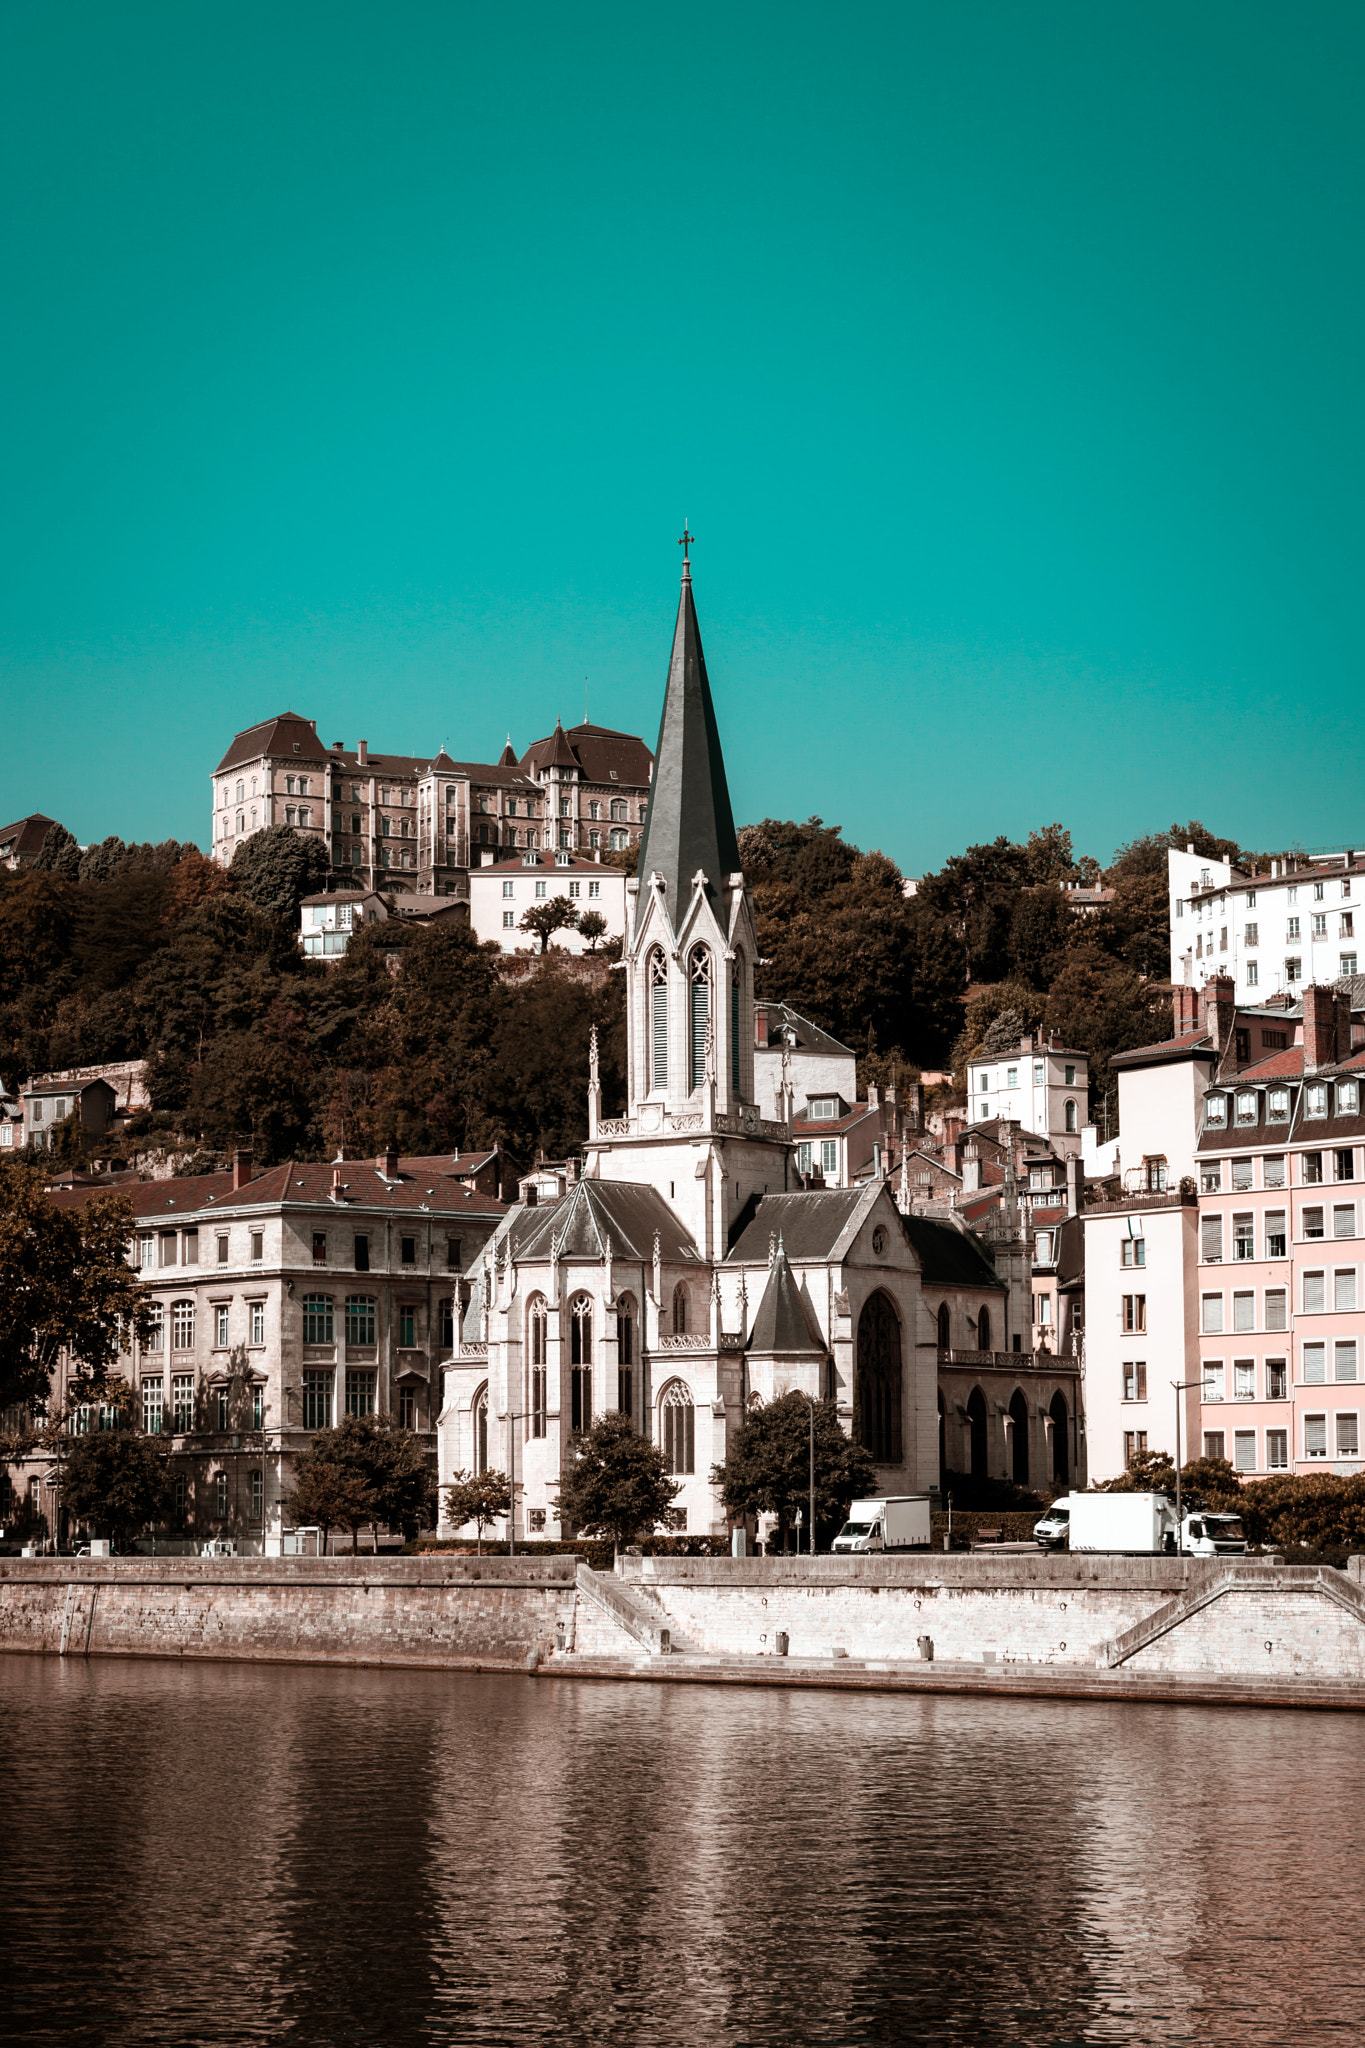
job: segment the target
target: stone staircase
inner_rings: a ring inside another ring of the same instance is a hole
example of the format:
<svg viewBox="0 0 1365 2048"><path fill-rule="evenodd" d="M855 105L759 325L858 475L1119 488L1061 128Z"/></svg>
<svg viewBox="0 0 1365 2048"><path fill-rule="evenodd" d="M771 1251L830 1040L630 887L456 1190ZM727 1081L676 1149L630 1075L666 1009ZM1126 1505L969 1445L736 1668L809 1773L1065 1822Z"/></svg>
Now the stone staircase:
<svg viewBox="0 0 1365 2048"><path fill-rule="evenodd" d="M1229 1565L1214 1571L1160 1607L1102 1647L1098 1662L1113 1670L1214 1602L1231 1592L1266 1591L1282 1595L1286 1592L1324 1596L1365 1624L1365 1592L1347 1575L1322 1566L1261 1568Z"/></svg>
<svg viewBox="0 0 1365 2048"><path fill-rule="evenodd" d="M591 1604L602 1616L622 1629L653 1656L695 1653L695 1646L678 1635L662 1606L654 1596L642 1588L624 1583L613 1574L600 1572L580 1561L577 1567L576 1588L580 1597Z"/></svg>

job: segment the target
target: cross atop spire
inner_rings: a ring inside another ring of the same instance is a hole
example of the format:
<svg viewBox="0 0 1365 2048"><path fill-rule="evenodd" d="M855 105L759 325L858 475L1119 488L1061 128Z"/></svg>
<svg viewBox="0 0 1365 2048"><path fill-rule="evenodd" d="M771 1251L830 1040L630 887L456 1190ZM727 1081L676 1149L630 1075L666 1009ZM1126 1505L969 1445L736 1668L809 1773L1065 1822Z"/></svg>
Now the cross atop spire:
<svg viewBox="0 0 1365 2048"><path fill-rule="evenodd" d="M686 517L684 521L684 534L679 539L678 544L684 549L683 580L690 580L690 545L695 543L696 536L691 535Z"/></svg>

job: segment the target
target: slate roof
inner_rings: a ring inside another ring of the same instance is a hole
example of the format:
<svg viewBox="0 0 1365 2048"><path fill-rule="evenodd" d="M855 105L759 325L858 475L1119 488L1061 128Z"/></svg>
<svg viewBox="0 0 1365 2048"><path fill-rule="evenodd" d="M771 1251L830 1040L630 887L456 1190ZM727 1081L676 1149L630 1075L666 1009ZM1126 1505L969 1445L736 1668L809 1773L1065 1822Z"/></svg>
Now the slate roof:
<svg viewBox="0 0 1365 2048"><path fill-rule="evenodd" d="M515 1214L510 1232L514 1257L520 1262L550 1259L551 1236L559 1236L559 1257L595 1260L604 1256L607 1237L611 1239L614 1261L651 1263L654 1237L658 1232L662 1261L675 1263L701 1260L697 1245L664 1198L652 1187L619 1182L581 1181L558 1203L520 1208Z"/></svg>
<svg viewBox="0 0 1365 2048"><path fill-rule="evenodd" d="M644 885L653 870L665 877L667 910L676 928L691 897L692 878L700 869L713 893L741 866L720 740L706 670L689 569L685 565L659 736L653 786L636 869ZM637 921L647 913L651 891L642 885L637 904Z"/></svg>
<svg viewBox="0 0 1365 2048"><path fill-rule="evenodd" d="M768 1264L770 1235L781 1237L787 1258L799 1262L827 1260L869 1193L866 1188L843 1190L817 1190L788 1194L764 1194L753 1216L727 1255L726 1264Z"/></svg>
<svg viewBox="0 0 1365 2048"><path fill-rule="evenodd" d="M760 1354L827 1354L828 1348L803 1285L799 1284L792 1272L783 1245L779 1244L745 1349Z"/></svg>
<svg viewBox="0 0 1365 2048"><path fill-rule="evenodd" d="M853 1057L853 1050L796 1012L787 1004L774 1001L757 1001L754 1014L764 1010L768 1016L769 1044L765 1047L758 1047L760 1051L780 1051L780 1033L790 1030L796 1034L796 1049L838 1056Z"/></svg>
<svg viewBox="0 0 1365 2048"><path fill-rule="evenodd" d="M234 1190L231 1172L144 1182L118 1190L129 1197L138 1222L164 1221L189 1215L275 1207L285 1203L332 1207L342 1214L381 1211L408 1215L504 1217L508 1206L454 1178L444 1163L438 1171L424 1161L400 1160L398 1182L386 1182L373 1161L348 1161L341 1164L291 1162L257 1173L242 1189ZM99 1190L91 1188L56 1192L50 1197L61 1206L81 1206ZM332 1201L333 1173L340 1171L345 1199L337 1204Z"/></svg>
<svg viewBox="0 0 1365 2048"><path fill-rule="evenodd" d="M319 739L313 722L291 712L285 712L251 727L237 734L215 771L219 773L266 756L324 761L328 756L328 750Z"/></svg>
<svg viewBox="0 0 1365 2048"><path fill-rule="evenodd" d="M41 850L48 832L54 821L43 814L32 814L26 818L16 821L0 830L0 859L19 859L36 856Z"/></svg>
<svg viewBox="0 0 1365 2048"><path fill-rule="evenodd" d="M419 756L368 751L363 765L354 749L325 746L318 737L315 723L289 711L238 733L216 770L216 774L265 757L306 761L314 765L329 764L342 773L413 778L432 771L464 777L477 784L539 793L538 785L516 762L509 745L498 764L454 761L442 745L434 754Z"/></svg>
<svg viewBox="0 0 1365 2048"><path fill-rule="evenodd" d="M901 1217L902 1226L919 1260L924 1284L932 1286L950 1286L993 1289L1004 1292L1005 1286L978 1240L952 1224L914 1214Z"/></svg>
<svg viewBox="0 0 1365 2048"><path fill-rule="evenodd" d="M1112 1056L1110 1063L1112 1067L1138 1067L1205 1054L1210 1057L1216 1057L1216 1049L1206 1033L1197 1030L1168 1040L1134 1048Z"/></svg>
<svg viewBox="0 0 1365 2048"><path fill-rule="evenodd" d="M609 788L614 785L624 788L648 787L654 758L640 737L585 722L565 731L558 720L554 734L533 744L522 757L521 766L577 765L584 782Z"/></svg>

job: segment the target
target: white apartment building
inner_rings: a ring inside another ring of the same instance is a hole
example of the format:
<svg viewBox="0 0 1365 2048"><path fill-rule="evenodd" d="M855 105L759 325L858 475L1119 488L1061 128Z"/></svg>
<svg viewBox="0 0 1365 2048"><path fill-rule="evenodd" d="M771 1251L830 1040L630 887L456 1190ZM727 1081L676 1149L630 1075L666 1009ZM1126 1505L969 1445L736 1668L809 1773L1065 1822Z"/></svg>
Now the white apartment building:
<svg viewBox="0 0 1365 2048"><path fill-rule="evenodd" d="M1245 873L1225 861L1202 857L1187 849L1168 851L1171 940L1171 977L1174 984L1201 987L1216 973L1232 978L1238 1002L1252 1005L1277 997L1297 998L1305 985L1328 985L1359 972L1360 944L1357 923L1365 881L1365 853L1347 849L1330 854L1273 859L1268 873Z"/></svg>
<svg viewBox="0 0 1365 2048"><path fill-rule="evenodd" d="M979 1055L968 1061L969 1115L972 1124L982 1124L993 1118L1008 1119L1034 1134L1047 1138L1060 1155L1080 1154L1087 1115L1088 1063L1086 1054L1035 1034L1021 1038L1017 1047L1006 1052Z"/></svg>
<svg viewBox="0 0 1365 2048"><path fill-rule="evenodd" d="M523 916L538 904L565 897L580 915L595 911L606 921L606 931L588 939L578 927L562 927L552 934L550 945L575 955L601 949L608 939L624 940L626 925L626 874L623 869L567 853L526 852L518 858L472 869L469 876L469 912L471 928L482 942L496 942L505 952L539 951L539 938L520 927Z"/></svg>

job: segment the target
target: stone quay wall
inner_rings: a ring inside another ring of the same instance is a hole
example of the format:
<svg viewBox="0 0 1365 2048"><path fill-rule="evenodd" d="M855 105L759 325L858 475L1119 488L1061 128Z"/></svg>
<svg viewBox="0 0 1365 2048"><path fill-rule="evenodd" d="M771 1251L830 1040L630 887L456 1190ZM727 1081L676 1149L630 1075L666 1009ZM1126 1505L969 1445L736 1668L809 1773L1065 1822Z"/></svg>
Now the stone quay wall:
<svg viewBox="0 0 1365 2048"><path fill-rule="evenodd" d="M1235 1681L1243 1698L1365 1707L1365 1559L1353 1559L1347 1572L1237 1560L1009 1555L788 1559L621 1558L617 1573L596 1573L572 1555L509 1559L435 1555L396 1558L0 1560L0 1651L539 1671L543 1673L797 1684L860 1682L955 1689L966 1682L1040 1691L1175 1688L1212 1697Z"/></svg>
<svg viewBox="0 0 1365 2048"><path fill-rule="evenodd" d="M200 1559L0 1559L0 1650L64 1655L127 1655L380 1665L521 1669L554 1653L560 1628L571 1632L576 1594L574 1556L521 1559L435 1556L394 1558Z"/></svg>

